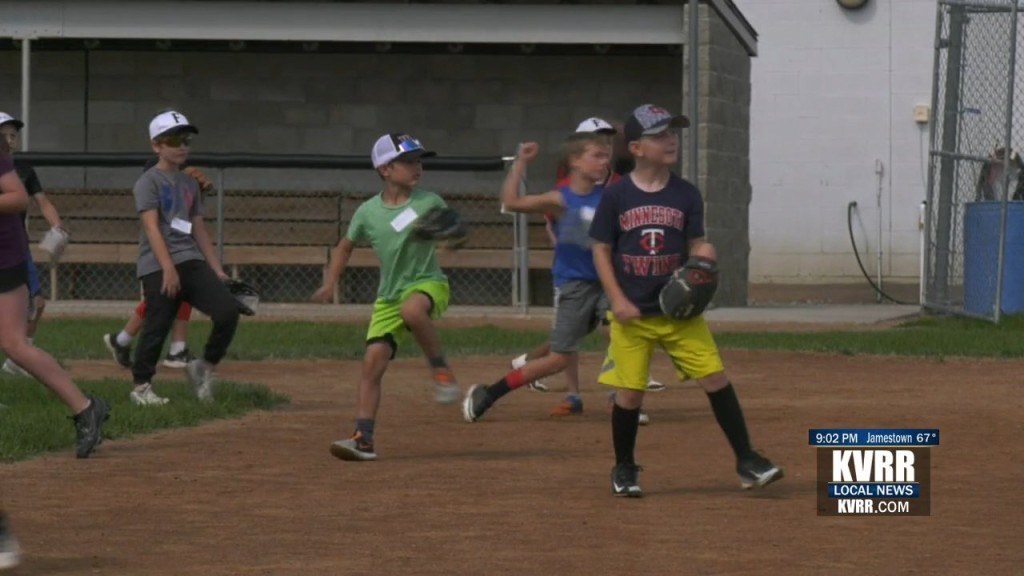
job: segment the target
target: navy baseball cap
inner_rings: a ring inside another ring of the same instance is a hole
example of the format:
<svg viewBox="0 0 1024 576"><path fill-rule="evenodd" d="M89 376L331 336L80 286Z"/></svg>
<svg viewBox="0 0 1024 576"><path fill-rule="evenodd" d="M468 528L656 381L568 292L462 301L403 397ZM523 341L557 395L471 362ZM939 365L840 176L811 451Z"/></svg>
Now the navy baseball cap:
<svg viewBox="0 0 1024 576"><path fill-rule="evenodd" d="M662 108L649 103L636 108L626 121L623 130L626 143L638 140L643 136L659 134L671 128L687 128L690 124L689 119L683 115L674 115Z"/></svg>

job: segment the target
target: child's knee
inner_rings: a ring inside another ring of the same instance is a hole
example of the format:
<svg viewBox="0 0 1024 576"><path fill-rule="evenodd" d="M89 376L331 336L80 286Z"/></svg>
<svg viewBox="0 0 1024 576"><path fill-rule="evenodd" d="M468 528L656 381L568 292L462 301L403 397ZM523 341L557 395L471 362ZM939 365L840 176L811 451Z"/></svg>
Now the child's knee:
<svg viewBox="0 0 1024 576"><path fill-rule="evenodd" d="M408 325L418 324L430 320L431 301L424 295L417 293L405 301L400 308L400 314L404 322Z"/></svg>
<svg viewBox="0 0 1024 576"><path fill-rule="evenodd" d="M551 369L557 372L563 372L569 365L570 361L573 356L573 353L556 352L552 351L550 354Z"/></svg>
<svg viewBox="0 0 1024 576"><path fill-rule="evenodd" d="M0 336L0 351L1 351L16 362L22 355L24 351L29 345L23 334L9 334Z"/></svg>
<svg viewBox="0 0 1024 576"><path fill-rule="evenodd" d="M211 319L214 324L223 325L235 325L238 323L240 314L238 309L232 300L231 305L225 305L218 310L212 315Z"/></svg>
<svg viewBox="0 0 1024 576"><path fill-rule="evenodd" d="M726 387L729 383L727 375L723 370L710 375L697 379L697 384L708 393L714 393Z"/></svg>
<svg viewBox="0 0 1024 576"><path fill-rule="evenodd" d="M620 407L629 410L639 409L642 405L644 396L644 391L622 388L616 389L614 403Z"/></svg>

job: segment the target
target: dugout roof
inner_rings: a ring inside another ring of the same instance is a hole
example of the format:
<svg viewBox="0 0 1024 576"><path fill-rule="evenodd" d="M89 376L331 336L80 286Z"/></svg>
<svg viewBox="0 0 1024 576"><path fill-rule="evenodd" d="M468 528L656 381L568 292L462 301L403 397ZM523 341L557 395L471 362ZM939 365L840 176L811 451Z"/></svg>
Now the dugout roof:
<svg viewBox="0 0 1024 576"><path fill-rule="evenodd" d="M346 42L392 42L590 44L599 38L602 44L685 44L687 36L684 26L685 0L624 0L611 3L562 2L558 1L524 3L516 1L477 3L410 2L292 2L256 0L184 1L156 0L136 3L114 0L16 0L3 2L3 16L0 20L0 37L31 39L49 38L256 41ZM752 57L757 53L757 33L731 0L701 0L712 7Z"/></svg>

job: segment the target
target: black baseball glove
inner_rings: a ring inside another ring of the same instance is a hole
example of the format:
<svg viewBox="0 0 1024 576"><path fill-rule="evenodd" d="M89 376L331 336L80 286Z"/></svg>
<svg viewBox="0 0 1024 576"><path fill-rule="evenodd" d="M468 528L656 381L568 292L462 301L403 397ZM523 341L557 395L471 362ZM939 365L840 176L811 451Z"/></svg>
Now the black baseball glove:
<svg viewBox="0 0 1024 576"><path fill-rule="evenodd" d="M466 241L468 237L468 230L456 211L450 208L435 207L419 218L414 225L413 235L418 240L428 242L436 242L453 249L461 247Z"/></svg>
<svg viewBox="0 0 1024 576"><path fill-rule="evenodd" d="M694 318L702 314L712 299L717 289L718 283L718 270L715 261L699 256L691 256L683 266L674 272L672 276L660 292L659 301L662 312L667 316L678 320Z"/></svg>

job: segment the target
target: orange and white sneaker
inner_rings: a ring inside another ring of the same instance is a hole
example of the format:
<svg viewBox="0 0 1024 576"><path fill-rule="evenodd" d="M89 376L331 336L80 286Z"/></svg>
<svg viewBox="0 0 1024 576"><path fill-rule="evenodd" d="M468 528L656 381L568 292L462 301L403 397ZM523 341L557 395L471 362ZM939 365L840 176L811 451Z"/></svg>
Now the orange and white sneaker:
<svg viewBox="0 0 1024 576"><path fill-rule="evenodd" d="M372 442L367 442L360 431L356 431L350 438L336 441L331 445L330 450L331 454L337 458L347 461L368 461L375 460L377 456Z"/></svg>
<svg viewBox="0 0 1024 576"><path fill-rule="evenodd" d="M570 394L550 412L550 416L568 416L581 415L583 412L583 403L581 398L574 394Z"/></svg>
<svg viewBox="0 0 1024 576"><path fill-rule="evenodd" d="M463 396L462 392L456 381L455 377L451 370L446 368L438 368L433 371L434 388L434 398L437 403L442 404L451 404L460 401Z"/></svg>

